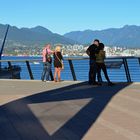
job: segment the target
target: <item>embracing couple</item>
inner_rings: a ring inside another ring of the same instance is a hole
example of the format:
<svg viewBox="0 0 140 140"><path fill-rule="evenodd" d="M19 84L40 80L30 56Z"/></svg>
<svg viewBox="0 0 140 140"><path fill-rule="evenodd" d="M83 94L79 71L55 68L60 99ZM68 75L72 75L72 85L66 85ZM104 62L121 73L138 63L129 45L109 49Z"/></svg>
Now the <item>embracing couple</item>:
<svg viewBox="0 0 140 140"><path fill-rule="evenodd" d="M95 39L92 45L89 46L86 52L90 58L89 66L90 64L89 73L89 84L92 85L102 85L102 83L101 70L102 70L108 83L108 86L112 86L114 85L110 80L107 73L107 69L104 61L105 60L105 56L104 45L103 43L99 43L101 42L97 39ZM98 82L96 82L96 81L96 76L97 74Z"/></svg>
<svg viewBox="0 0 140 140"><path fill-rule="evenodd" d="M55 51L52 51L51 49L51 45L49 44L47 44L43 50L42 54L43 56L43 70L41 78L42 81L49 81L49 77L52 72L51 70L52 64L52 54L53 56L53 63L55 68L54 77L54 81L56 82L60 82L61 80L61 70L62 70L64 66L63 65L63 57L61 51L61 47L62 46L58 45L55 47Z"/></svg>

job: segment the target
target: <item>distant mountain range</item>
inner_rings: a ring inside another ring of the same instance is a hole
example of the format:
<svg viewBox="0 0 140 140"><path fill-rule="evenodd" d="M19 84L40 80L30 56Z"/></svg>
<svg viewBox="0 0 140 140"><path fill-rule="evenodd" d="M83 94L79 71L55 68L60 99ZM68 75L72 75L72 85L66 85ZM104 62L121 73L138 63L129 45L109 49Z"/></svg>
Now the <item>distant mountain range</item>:
<svg viewBox="0 0 140 140"><path fill-rule="evenodd" d="M92 31L94 30L76 31L70 32L63 35L60 35L52 32L46 28L45 28L41 26L37 26L33 28L18 28L14 26L10 26L10 30L9 31L7 40L9 41L21 43L21 44L32 45L36 44L38 45L47 43L58 44L56 43L69 44L76 44L74 43L81 44L89 44L96 38L100 40L106 44L107 45L113 46L132 47L139 47L140 49L140 26L131 25L127 25L121 28L112 28L104 30L98 30ZM6 28L7 25L1 24L0 25L0 40L3 39Z"/></svg>
<svg viewBox="0 0 140 140"><path fill-rule="evenodd" d="M81 43L82 44L86 44L90 43L95 39L97 38L98 39L105 43L106 45L128 47L139 47L140 49L140 26L130 25L132 26L127 25L121 28L112 28L104 30L98 30L94 31L90 30L80 31L75 31L65 34L64 36L70 39L72 39L76 41Z"/></svg>
<svg viewBox="0 0 140 140"><path fill-rule="evenodd" d="M50 43L55 44L59 43L66 44L73 44L76 42L72 40L64 37L64 36L54 33L53 33L49 30L41 26L39 26L32 28L20 28L20 29L14 26L10 26L10 27L7 38L8 42L10 39L10 41L17 42L23 44L30 45L37 44L41 44ZM3 39L7 25L0 24L0 39Z"/></svg>

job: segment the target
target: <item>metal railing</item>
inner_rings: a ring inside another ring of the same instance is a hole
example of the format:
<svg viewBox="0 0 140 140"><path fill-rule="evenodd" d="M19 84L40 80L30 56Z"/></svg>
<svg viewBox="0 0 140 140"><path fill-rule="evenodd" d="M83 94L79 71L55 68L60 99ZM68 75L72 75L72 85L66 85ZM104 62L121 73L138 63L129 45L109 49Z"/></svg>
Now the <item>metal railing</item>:
<svg viewBox="0 0 140 140"><path fill-rule="evenodd" d="M140 66L140 57L108 57L107 59L106 57L106 62L110 61L108 62L112 63L111 62L113 63L115 60L115 62L120 61L118 62L122 61L122 64L124 67L125 74L127 82L132 82L132 74L131 76L129 67L128 63L128 60L137 59L139 64L139 68ZM3 62L1 63L5 62L9 64L8 65L10 68L13 64L14 63L19 63L17 62L25 63L29 74L31 80L34 80L35 79L31 68L30 63L36 62L40 62L39 63L43 61L40 59L34 59L36 60L32 59L34 60L0 60L0 62ZM77 81L77 76L75 72L75 67L73 63L73 61L89 60L88 59L90 58L81 57L83 58L78 58L68 57L70 58L65 58L65 61L68 61L69 66L73 80L76 81ZM53 80L53 76L52 72L50 73L51 79L52 80ZM138 75L139 77L140 75L140 74Z"/></svg>

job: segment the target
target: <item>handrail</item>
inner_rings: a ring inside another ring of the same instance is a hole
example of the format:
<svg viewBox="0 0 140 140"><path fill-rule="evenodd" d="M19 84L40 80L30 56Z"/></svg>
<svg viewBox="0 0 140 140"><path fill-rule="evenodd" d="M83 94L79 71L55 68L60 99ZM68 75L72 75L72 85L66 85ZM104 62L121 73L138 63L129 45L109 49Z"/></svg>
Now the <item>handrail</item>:
<svg viewBox="0 0 140 140"><path fill-rule="evenodd" d="M34 62L40 62L43 60L41 59L31 59L33 60L29 59L23 59L25 60L20 59L16 60L9 59L7 60L0 60L0 62L9 62L7 61L14 62L27 62L25 61ZM128 57L122 56L120 57L119 55L118 57L116 56L114 57L106 57L106 60L111 59L140 59L140 57L126 56ZM64 60L87 60L90 58L88 57L68 57L64 58Z"/></svg>
<svg viewBox="0 0 140 140"><path fill-rule="evenodd" d="M138 59L139 64L140 66L140 57L122 56L121 57L119 56L115 57L107 57L106 60L111 60L111 59L117 61L115 60L119 60L121 59L124 66L126 76L127 80L127 82L131 82L132 81L131 79L131 75L129 69L129 68L127 60L130 59ZM21 62L26 63L29 75L30 75L30 79L33 80L34 80L34 78L31 67L30 68L30 63L37 62L42 62L42 59L27 59L23 60L20 59L16 60L0 60L0 62L6 62L11 65L12 62ZM69 62L69 64L72 76L74 81L78 80L77 79L72 61L77 60L87 60L90 58L88 57L76 57L78 58L72 57L68 57L63 59ZM51 78L53 81L53 76L51 72ZM114 61L110 61L112 62Z"/></svg>

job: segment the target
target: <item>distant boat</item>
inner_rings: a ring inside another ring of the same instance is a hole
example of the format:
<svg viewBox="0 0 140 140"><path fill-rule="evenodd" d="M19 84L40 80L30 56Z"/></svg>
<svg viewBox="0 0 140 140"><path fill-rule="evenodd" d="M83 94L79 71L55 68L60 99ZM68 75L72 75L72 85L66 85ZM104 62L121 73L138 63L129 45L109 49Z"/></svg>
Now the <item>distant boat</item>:
<svg viewBox="0 0 140 140"><path fill-rule="evenodd" d="M63 57L70 57L68 56L70 55L67 54L63 55Z"/></svg>
<svg viewBox="0 0 140 140"><path fill-rule="evenodd" d="M33 64L37 65L41 63L38 62L33 62Z"/></svg>
<svg viewBox="0 0 140 140"><path fill-rule="evenodd" d="M10 63L8 67L6 67L2 68L1 65L2 62L0 62L0 79L20 79L20 77L21 67L17 65L12 65ZM5 43L9 29L9 25L8 24L6 31L4 39L2 45L0 52L0 61L2 57L2 56Z"/></svg>

